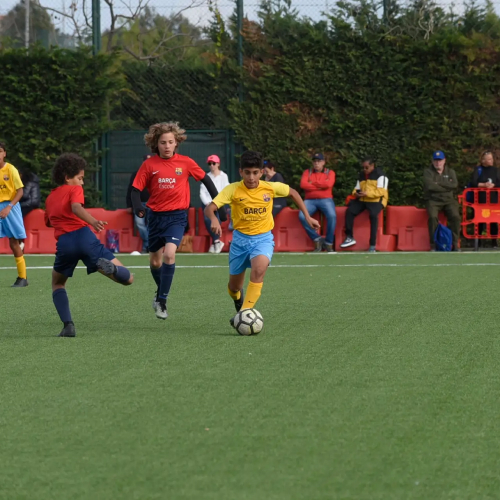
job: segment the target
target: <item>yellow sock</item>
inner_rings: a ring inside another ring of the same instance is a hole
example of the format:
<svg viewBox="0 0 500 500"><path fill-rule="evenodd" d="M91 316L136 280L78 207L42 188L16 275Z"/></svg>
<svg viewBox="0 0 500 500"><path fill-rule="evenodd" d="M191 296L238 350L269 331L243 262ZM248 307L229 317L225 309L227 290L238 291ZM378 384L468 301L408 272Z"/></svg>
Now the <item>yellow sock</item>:
<svg viewBox="0 0 500 500"><path fill-rule="evenodd" d="M235 292L234 292L228 288L228 292L232 299L234 300L238 300L240 298L241 294L241 292L239 290Z"/></svg>
<svg viewBox="0 0 500 500"><path fill-rule="evenodd" d="M24 256L20 256L22 257L15 257L16 264L19 278L27 279L26 266Z"/></svg>
<svg viewBox="0 0 500 500"><path fill-rule="evenodd" d="M254 308L261 294L263 283L254 283L250 281L247 288L245 299L243 304L242 309Z"/></svg>

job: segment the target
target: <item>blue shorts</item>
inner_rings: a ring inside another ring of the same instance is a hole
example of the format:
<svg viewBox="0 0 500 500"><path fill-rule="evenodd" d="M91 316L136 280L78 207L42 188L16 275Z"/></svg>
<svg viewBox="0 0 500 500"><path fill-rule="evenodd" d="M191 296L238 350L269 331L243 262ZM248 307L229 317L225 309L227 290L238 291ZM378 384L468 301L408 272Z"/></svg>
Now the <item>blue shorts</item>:
<svg viewBox="0 0 500 500"><path fill-rule="evenodd" d="M58 238L56 249L56 256L54 264L54 270L68 277L72 277L79 260L83 261L87 268L87 275L97 271L96 264L99 258L104 258L112 261L115 257L112 252L105 247L97 238L88 226L78 230L63 234Z"/></svg>
<svg viewBox="0 0 500 500"><path fill-rule="evenodd" d="M162 248L168 243L173 243L178 247L182 241L188 220L187 214L187 210L182 210L167 212L155 212L149 209L148 210L149 252L156 252Z"/></svg>
<svg viewBox="0 0 500 500"><path fill-rule="evenodd" d="M0 238L6 237L20 239L26 239L26 235L21 209L19 203L16 203L10 212L6 219L0 219ZM0 211L9 205L10 201L5 201L0 203Z"/></svg>
<svg viewBox="0 0 500 500"><path fill-rule="evenodd" d="M245 271L246 269L251 267L251 260L255 257L261 255L265 255L271 263L274 250L274 238L271 231L257 235L246 235L236 230L235 229L229 252L229 269L230 275L237 275Z"/></svg>

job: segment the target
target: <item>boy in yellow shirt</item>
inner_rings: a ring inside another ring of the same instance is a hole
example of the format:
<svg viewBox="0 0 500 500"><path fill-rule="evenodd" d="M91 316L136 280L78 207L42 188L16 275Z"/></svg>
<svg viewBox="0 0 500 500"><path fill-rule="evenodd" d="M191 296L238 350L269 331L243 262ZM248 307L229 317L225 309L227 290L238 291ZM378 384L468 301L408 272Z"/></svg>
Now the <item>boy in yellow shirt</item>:
<svg viewBox="0 0 500 500"><path fill-rule="evenodd" d="M9 243L14 255L18 272L18 277L12 287L24 287L28 286L26 271L26 265L22 250L18 240L26 240L26 234L19 202L23 194L23 184L20 178L18 170L14 166L9 163L5 162L6 152L6 147L4 143L0 142L0 238L9 237Z"/></svg>
<svg viewBox="0 0 500 500"><path fill-rule="evenodd" d="M229 276L228 292L234 302L236 310L254 308L261 294L264 276L271 261L274 249L274 240L272 232L274 221L272 214L273 198L290 196L304 215L309 226L317 231L320 227L319 222L311 218L299 193L284 183L260 181L263 171L263 159L260 153L247 150L241 157L239 170L242 180L225 187L205 209L205 215L210 219L212 232L221 236L221 227L215 213L222 206L231 205L234 232L229 254ZM243 291L246 268L252 268L245 298ZM234 327L232 318L229 323Z"/></svg>

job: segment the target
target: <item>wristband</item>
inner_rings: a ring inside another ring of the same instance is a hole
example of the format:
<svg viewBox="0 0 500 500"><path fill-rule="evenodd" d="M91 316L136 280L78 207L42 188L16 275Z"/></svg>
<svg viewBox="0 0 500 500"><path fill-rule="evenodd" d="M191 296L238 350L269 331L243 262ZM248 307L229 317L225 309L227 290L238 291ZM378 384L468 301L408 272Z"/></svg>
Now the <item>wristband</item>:
<svg viewBox="0 0 500 500"><path fill-rule="evenodd" d="M14 208L14 205L11 203L9 203L8 206L11 206L9 207Z"/></svg>

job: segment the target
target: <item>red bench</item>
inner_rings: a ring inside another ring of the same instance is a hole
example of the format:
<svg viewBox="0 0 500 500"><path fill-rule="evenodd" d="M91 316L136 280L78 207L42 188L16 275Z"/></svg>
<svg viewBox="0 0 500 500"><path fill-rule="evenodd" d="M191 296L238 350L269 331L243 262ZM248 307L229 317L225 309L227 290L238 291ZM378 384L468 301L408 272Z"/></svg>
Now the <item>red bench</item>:
<svg viewBox="0 0 500 500"><path fill-rule="evenodd" d="M430 241L428 229L428 217L426 209L421 209L411 206L388 206L386 213L386 234L397 236L397 250L404 251L430 251ZM440 212L439 219L442 224L446 224L446 217Z"/></svg>
<svg viewBox="0 0 500 500"><path fill-rule="evenodd" d="M345 239L345 215L348 207L336 207L337 219L335 234L335 247L336 251L366 251L369 249L370 227L369 215L367 209L354 218L353 236L357 244L344 249L339 246ZM391 252L395 250L396 246L396 238L392 235L387 235L383 233L383 210L379 214L376 249L378 251Z"/></svg>

